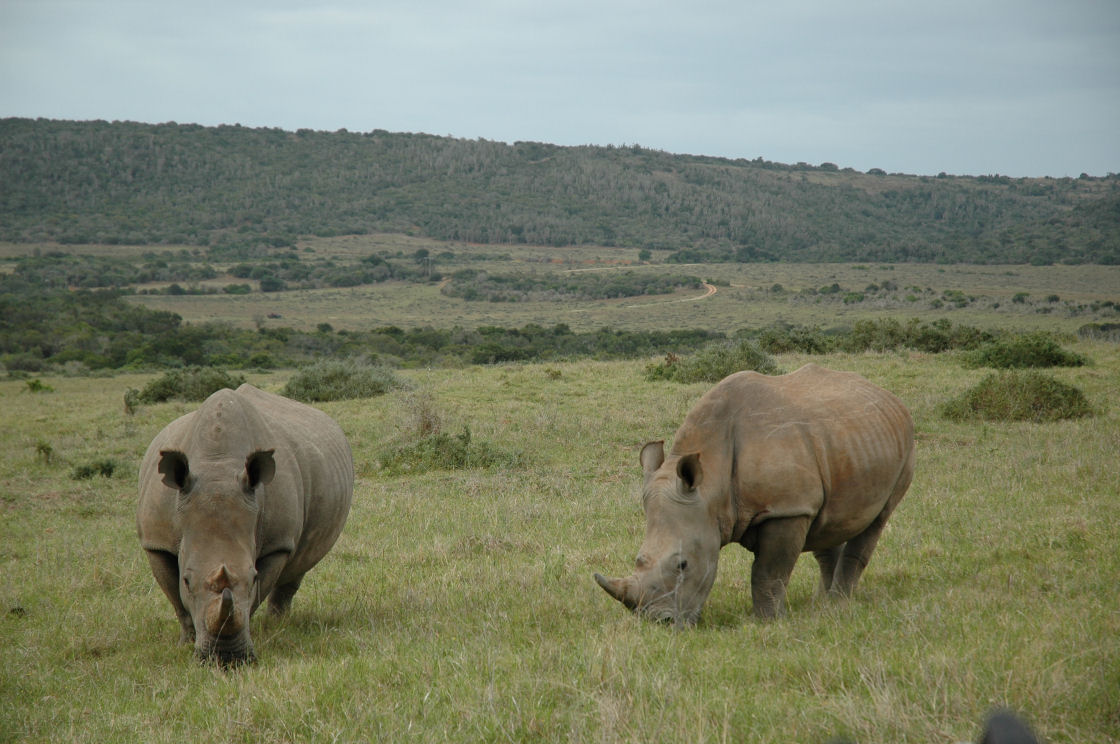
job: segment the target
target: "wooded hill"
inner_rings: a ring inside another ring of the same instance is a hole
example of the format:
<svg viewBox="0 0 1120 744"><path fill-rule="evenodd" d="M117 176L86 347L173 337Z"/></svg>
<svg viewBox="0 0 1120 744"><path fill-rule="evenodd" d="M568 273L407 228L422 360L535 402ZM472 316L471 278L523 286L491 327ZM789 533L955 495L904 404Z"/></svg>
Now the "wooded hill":
<svg viewBox="0 0 1120 744"><path fill-rule="evenodd" d="M595 244L671 251L670 261L905 261L984 263L1120 263L1120 176L1022 179L999 176L920 176L854 171L827 163L816 166L671 154L639 147L565 147L529 142L506 143L381 131L362 133L118 122L0 119L0 240L30 242L209 245L212 255L252 258L302 237L401 231L451 241L553 245Z"/></svg>

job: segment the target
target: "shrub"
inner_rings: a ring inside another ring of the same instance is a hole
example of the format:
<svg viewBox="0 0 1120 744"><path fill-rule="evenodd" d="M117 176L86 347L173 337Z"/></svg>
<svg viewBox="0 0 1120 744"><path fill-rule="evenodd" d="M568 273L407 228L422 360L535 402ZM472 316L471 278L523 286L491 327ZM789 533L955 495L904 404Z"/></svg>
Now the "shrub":
<svg viewBox="0 0 1120 744"><path fill-rule="evenodd" d="M972 419L995 421L1026 421L1043 422L1082 417L1092 415L1093 411L1081 390L1036 371L994 372L958 398L948 402L942 408L942 413L946 418L958 421Z"/></svg>
<svg viewBox="0 0 1120 744"><path fill-rule="evenodd" d="M183 369L169 371L159 378L148 383L135 399L142 403L150 404L162 402L173 399L191 402L204 400L215 391L225 388L233 389L246 381L242 375L232 375L226 371L211 367L192 366Z"/></svg>
<svg viewBox="0 0 1120 744"><path fill-rule="evenodd" d="M396 475L434 470L447 470L477 468L488 468L497 466L518 467L523 463L519 454L502 450L487 442L474 439L468 426L464 426L461 433L453 436L441 431L432 431L416 440L387 449L379 457L380 469L387 475Z"/></svg>
<svg viewBox="0 0 1120 744"><path fill-rule="evenodd" d="M795 352L814 354L825 354L831 350L835 341L816 327L772 327L763 330L759 335L758 340L759 348L769 354L777 354Z"/></svg>
<svg viewBox="0 0 1120 744"><path fill-rule="evenodd" d="M1091 323L1083 325L1078 329L1077 334L1080 339L1090 339L1116 342L1120 342L1120 323L1110 322L1103 323Z"/></svg>
<svg viewBox="0 0 1120 744"><path fill-rule="evenodd" d="M71 473L71 478L77 480L89 479L95 476L99 475L107 478L112 476L116 468L117 464L113 459L102 459L89 463L75 466Z"/></svg>
<svg viewBox="0 0 1120 744"><path fill-rule="evenodd" d="M939 353L952 349L964 350L976 348L985 343L993 341L995 337L991 332L981 330L974 327L962 325L954 325L946 319L938 319L929 324L922 324L913 318L907 326L908 340L907 344L914 349L931 353Z"/></svg>
<svg viewBox="0 0 1120 744"><path fill-rule="evenodd" d="M878 320L863 320L857 321L849 333L845 334L840 340L839 345L842 350L857 353L871 350L880 352L894 350L906 344L908 332L899 321L892 319L882 319Z"/></svg>
<svg viewBox="0 0 1120 744"><path fill-rule="evenodd" d="M286 282L273 276L265 276L260 279L260 283L259 285L262 292L274 292L286 290L287 288Z"/></svg>
<svg viewBox="0 0 1120 744"><path fill-rule="evenodd" d="M323 359L300 369L288 382L282 391L285 396L305 402L320 402L373 397L384 394L393 389L406 387L406 383L387 367L354 360Z"/></svg>
<svg viewBox="0 0 1120 744"><path fill-rule="evenodd" d="M780 370L772 358L753 340L746 340L736 343L721 342L707 345L690 357L679 357L671 353L661 362L647 365L644 376L649 380L671 380L684 383L695 382L716 382L735 372L746 370L752 370L766 374L780 374Z"/></svg>
<svg viewBox="0 0 1120 744"><path fill-rule="evenodd" d="M962 360L966 367L990 367L998 369L1012 369L1062 366L1067 367L1084 366L1088 360L1083 355L1064 350L1050 334L1042 331L1009 338L996 340L964 355Z"/></svg>

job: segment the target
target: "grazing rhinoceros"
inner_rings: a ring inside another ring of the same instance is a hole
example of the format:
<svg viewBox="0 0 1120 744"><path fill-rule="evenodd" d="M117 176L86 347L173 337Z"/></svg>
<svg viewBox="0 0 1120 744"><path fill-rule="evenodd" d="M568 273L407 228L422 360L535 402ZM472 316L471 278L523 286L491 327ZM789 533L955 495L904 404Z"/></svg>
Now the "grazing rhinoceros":
<svg viewBox="0 0 1120 744"><path fill-rule="evenodd" d="M596 582L627 607L648 617L693 625L715 581L719 549L736 541L755 554L751 574L753 609L763 619L782 614L787 583L800 553L813 550L821 571L821 591L834 595L851 594L889 517L910 485L914 466L914 436L911 415L897 397L853 373L832 371L810 364L790 374L774 377L744 371L725 378L699 400L677 431L668 457L661 441L645 444L639 458L644 471L643 503L647 528L632 577L611 580L595 573Z"/></svg>
<svg viewBox="0 0 1120 744"><path fill-rule="evenodd" d="M272 613L286 613L305 573L330 550L343 528L351 503L354 478L352 455L346 436L331 418L317 409L243 384L236 391L225 389L214 393L196 410L173 421L154 438L141 463L139 478L138 534L158 584L170 601L181 624L181 642L194 641L197 656L226 664L254 660L248 618L267 596Z"/></svg>

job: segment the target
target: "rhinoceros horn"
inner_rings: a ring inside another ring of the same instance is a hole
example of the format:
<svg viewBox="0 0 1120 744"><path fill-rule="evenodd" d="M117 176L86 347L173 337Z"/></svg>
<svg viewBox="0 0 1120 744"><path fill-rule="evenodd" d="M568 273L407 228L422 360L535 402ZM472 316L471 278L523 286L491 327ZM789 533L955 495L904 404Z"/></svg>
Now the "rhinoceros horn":
<svg viewBox="0 0 1120 744"><path fill-rule="evenodd" d="M224 588L220 596L211 602L210 611L207 612L207 629L213 636L226 636L233 635L240 631L240 623L236 613L233 595L229 588Z"/></svg>
<svg viewBox="0 0 1120 744"><path fill-rule="evenodd" d="M224 563L207 578L209 589L214 592L220 592L220 596L211 601L206 613L207 629L214 636L223 635L227 636L237 634L241 629L241 622L235 610L235 604L231 587L231 578Z"/></svg>
<svg viewBox="0 0 1120 744"><path fill-rule="evenodd" d="M609 594L628 608L632 610L637 607L637 600L634 589L634 582L632 578L618 579L620 578L607 578L598 573L594 573L594 577L597 583Z"/></svg>

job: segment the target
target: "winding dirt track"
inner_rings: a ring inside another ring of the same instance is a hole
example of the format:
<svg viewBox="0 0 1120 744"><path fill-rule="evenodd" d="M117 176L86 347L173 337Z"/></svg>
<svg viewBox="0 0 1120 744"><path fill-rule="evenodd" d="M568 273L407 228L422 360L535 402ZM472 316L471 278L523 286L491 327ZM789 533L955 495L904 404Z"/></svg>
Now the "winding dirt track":
<svg viewBox="0 0 1120 744"><path fill-rule="evenodd" d="M698 296L678 299L627 305L622 306L628 308L644 307L654 305L699 301L709 298L716 294L718 291L717 287L709 283L703 282L703 286L707 289L704 294Z"/></svg>

